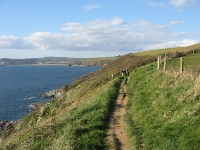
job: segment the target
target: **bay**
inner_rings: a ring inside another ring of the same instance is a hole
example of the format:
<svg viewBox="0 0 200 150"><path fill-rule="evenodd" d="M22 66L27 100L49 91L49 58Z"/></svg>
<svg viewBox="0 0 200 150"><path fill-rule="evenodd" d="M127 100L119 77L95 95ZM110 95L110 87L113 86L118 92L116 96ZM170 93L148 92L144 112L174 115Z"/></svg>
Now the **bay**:
<svg viewBox="0 0 200 150"><path fill-rule="evenodd" d="M45 102L51 99L45 99L39 96L39 95L51 90L59 88L64 85L68 85L78 78L91 72L97 71L101 67L97 66L92 66L88 67L84 66L75 66L53 65L32 65L28 66L0 66L0 120L17 120L22 118L28 114L31 110L31 104L35 102Z"/></svg>

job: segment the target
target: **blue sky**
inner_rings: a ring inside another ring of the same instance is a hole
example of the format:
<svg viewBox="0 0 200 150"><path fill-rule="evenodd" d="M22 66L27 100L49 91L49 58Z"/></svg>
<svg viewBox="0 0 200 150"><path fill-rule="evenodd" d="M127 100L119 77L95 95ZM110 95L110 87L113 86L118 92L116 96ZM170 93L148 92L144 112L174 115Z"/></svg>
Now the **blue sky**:
<svg viewBox="0 0 200 150"><path fill-rule="evenodd" d="M89 57L97 57L114 56L154 49L170 47L186 46L198 43L200 43L200 20L198 16L200 16L200 1L194 0L103 0L99 1L95 0L75 0L77 1L68 0L0 0L0 58L26 58L52 56L88 58Z"/></svg>

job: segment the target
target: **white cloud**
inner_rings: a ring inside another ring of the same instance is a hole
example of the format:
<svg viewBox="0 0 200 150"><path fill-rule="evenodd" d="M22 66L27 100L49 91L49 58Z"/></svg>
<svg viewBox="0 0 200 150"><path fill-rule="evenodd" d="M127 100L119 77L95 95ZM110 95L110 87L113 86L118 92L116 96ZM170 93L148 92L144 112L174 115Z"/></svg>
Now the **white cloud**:
<svg viewBox="0 0 200 150"><path fill-rule="evenodd" d="M161 49L165 48L178 47L183 47L193 45L195 44L200 43L200 40L185 39L181 41L172 41L166 42L159 44L151 45L145 48L144 50L150 50Z"/></svg>
<svg viewBox="0 0 200 150"><path fill-rule="evenodd" d="M67 51L78 51L82 52L84 51L108 53L117 52L125 52L123 53L133 52L141 50L145 47L152 47L173 46L173 41L172 43L164 43L165 41L174 40L175 42L188 36L192 36L197 33L183 32L172 32L173 25L177 25L185 22L183 21L173 21L168 24L164 25L158 25L148 21L127 22L119 17L116 17L110 20L103 19L99 19L89 22L85 23L73 22L69 22L62 25L61 30L67 33L63 34L59 33L43 32L36 32L22 39L12 36L4 36L0 37L0 49L8 48L11 49L25 49L29 48L41 50L58 50ZM164 44L158 44L163 42Z"/></svg>
<svg viewBox="0 0 200 150"><path fill-rule="evenodd" d="M18 49L31 48L32 46L27 43L24 42L23 39L18 38L20 37L8 36L0 36L0 49L14 49L12 48Z"/></svg>
<svg viewBox="0 0 200 150"><path fill-rule="evenodd" d="M116 17L112 19L111 24L114 25L120 25L126 22L122 19L117 17Z"/></svg>
<svg viewBox="0 0 200 150"><path fill-rule="evenodd" d="M163 2L159 3L153 2L149 2L148 4L153 7L164 7L166 4Z"/></svg>
<svg viewBox="0 0 200 150"><path fill-rule="evenodd" d="M193 45L199 43L200 43L200 40L199 40L185 39L184 40L176 44L181 47Z"/></svg>
<svg viewBox="0 0 200 150"><path fill-rule="evenodd" d="M96 9L102 7L98 5L89 5L82 7L88 10Z"/></svg>
<svg viewBox="0 0 200 150"><path fill-rule="evenodd" d="M168 24L173 25L184 24L186 22L184 21L180 21L176 20L178 21L172 21Z"/></svg>
<svg viewBox="0 0 200 150"><path fill-rule="evenodd" d="M190 6L194 4L196 0L169 0L169 3L176 7L186 6Z"/></svg>
<svg viewBox="0 0 200 150"><path fill-rule="evenodd" d="M165 39L165 35L168 33L165 33L168 28L167 26L160 25L156 25L150 22L146 21L141 21L134 23L128 23L123 20L123 19L115 17L111 21L98 19L92 22L89 22L85 24L74 23L70 23L64 24L61 30L67 31L77 35L80 38L84 41L83 44L86 44L88 49L91 50L105 50L116 51L121 49L132 50L142 44L148 44L152 42L156 42L158 40Z"/></svg>
<svg viewBox="0 0 200 150"><path fill-rule="evenodd" d="M61 34L57 33L43 32L38 32L34 33L28 37L25 38L25 40L26 40L33 45L39 49L46 50L52 49L55 50L73 50L76 45L79 45L78 47L80 47L80 45L78 44L85 44L85 40L82 39L82 38L75 34Z"/></svg>

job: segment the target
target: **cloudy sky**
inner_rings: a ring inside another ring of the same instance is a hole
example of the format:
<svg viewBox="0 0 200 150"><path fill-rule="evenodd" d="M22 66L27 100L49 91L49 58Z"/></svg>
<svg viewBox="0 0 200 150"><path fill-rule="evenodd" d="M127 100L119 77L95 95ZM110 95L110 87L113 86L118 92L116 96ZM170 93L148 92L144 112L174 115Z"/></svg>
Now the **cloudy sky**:
<svg viewBox="0 0 200 150"><path fill-rule="evenodd" d="M115 56L147 50L170 47L185 46L200 43L200 0L0 0L0 58L26 58L52 56L75 57L87 58L88 57L94 57Z"/></svg>

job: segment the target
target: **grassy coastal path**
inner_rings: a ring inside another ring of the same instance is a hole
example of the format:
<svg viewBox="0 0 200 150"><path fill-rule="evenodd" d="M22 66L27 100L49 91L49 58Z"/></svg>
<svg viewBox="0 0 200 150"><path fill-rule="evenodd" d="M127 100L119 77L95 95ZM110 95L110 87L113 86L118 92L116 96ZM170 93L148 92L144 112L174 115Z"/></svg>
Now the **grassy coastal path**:
<svg viewBox="0 0 200 150"><path fill-rule="evenodd" d="M122 150L126 150L130 149L130 146L128 136L125 130L123 118L124 115L126 110L125 109L126 105L128 101L128 98L126 94L126 83L128 82L129 78L126 78L121 84L121 86L119 90L117 99L114 105L113 114L112 112L111 118L109 123L108 140L110 145L110 149Z"/></svg>

